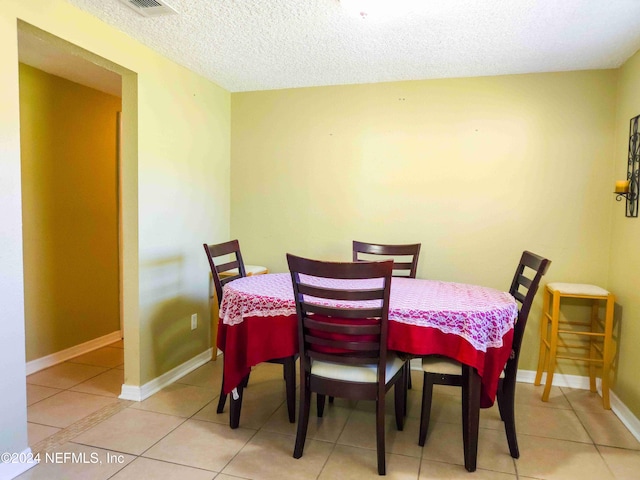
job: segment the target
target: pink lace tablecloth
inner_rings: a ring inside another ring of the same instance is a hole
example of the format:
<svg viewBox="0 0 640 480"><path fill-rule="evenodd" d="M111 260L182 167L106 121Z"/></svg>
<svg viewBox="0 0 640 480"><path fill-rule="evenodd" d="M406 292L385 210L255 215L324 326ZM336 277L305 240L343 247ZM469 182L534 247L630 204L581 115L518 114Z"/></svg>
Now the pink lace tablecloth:
<svg viewBox="0 0 640 480"><path fill-rule="evenodd" d="M432 327L446 334L454 334L464 339L478 351L486 352L488 348L501 348L506 334L513 328L517 313L517 306L513 297L508 293L485 287L463 284L429 280L401 278L392 278L389 314L389 320L417 327ZM240 324L248 317L288 316L296 314L290 273L254 276L238 279L226 285L220 310L220 318L223 325L231 326ZM374 286L378 281L367 280L345 281L312 278L312 283L327 286L337 282L341 283L358 282L358 286L362 286L362 282L369 282Z"/></svg>

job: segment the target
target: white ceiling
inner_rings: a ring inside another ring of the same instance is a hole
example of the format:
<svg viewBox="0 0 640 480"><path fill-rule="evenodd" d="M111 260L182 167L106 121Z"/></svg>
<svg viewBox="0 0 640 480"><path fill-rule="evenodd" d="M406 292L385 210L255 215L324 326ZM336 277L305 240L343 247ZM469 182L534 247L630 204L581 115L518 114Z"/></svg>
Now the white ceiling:
<svg viewBox="0 0 640 480"><path fill-rule="evenodd" d="M141 16L117 0L67 0L176 62L210 79L231 92L359 83L611 68L618 67L640 47L640 0L422 0L409 14L386 14L378 18L373 11L365 17L349 14L338 0L165 0L180 14L153 18ZM388 4L398 4L403 0L388 0Z"/></svg>

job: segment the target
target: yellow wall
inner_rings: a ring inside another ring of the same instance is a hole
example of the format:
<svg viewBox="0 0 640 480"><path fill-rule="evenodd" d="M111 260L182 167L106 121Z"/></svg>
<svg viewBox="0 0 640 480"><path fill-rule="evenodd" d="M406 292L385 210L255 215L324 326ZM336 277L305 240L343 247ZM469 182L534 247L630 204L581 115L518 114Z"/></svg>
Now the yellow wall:
<svg viewBox="0 0 640 480"><path fill-rule="evenodd" d="M336 260L350 260L352 240L395 243L422 242L418 277L473 283L508 289L521 251L528 249L547 257L553 262L545 281L590 282L606 286L610 246L612 167L616 71L609 70L313 88L232 94L232 236L239 239L247 262L265 265L272 271L286 271L285 252ZM536 368L540 303L539 296L531 315L521 359L522 369Z"/></svg>
<svg viewBox="0 0 640 480"><path fill-rule="evenodd" d="M116 122L121 99L20 64L20 102L25 302L26 361L34 360L110 333L120 329L118 243Z"/></svg>
<svg viewBox="0 0 640 480"><path fill-rule="evenodd" d="M612 242L610 272L610 288L617 296L618 305L615 330L620 336L615 392L626 406L640 418L640 386L637 375L637 369L640 364L640 350L637 343L640 338L640 268L640 218L626 218L624 202L614 202L612 209L613 226L611 232ZM626 179L630 119L640 114L640 54L636 53L620 70L616 122L614 168L616 179Z"/></svg>
<svg viewBox="0 0 640 480"><path fill-rule="evenodd" d="M117 70L123 77L123 154L122 165L123 305L125 329L125 384L140 387L210 347L209 310L209 271L201 244L220 242L229 238L230 208L230 94L208 80L170 61L115 29L61 0L5 0L0 3L0 147L3 153L0 157L0 226L3 245L0 255L0 303L3 307L3 333L0 337L0 362L6 370L2 380L6 395L0 396L0 409L13 415L0 415L0 451L21 452L26 446L25 351L21 206L18 40L17 34L19 21L32 25L117 66ZM194 331L189 330L192 313L200 314L200 327Z"/></svg>

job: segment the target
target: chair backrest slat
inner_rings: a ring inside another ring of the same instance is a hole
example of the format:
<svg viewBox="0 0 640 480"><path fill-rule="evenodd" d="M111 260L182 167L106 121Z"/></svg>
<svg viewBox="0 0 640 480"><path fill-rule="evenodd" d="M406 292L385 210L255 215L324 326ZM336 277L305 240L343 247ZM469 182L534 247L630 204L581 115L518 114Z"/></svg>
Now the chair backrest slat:
<svg viewBox="0 0 640 480"><path fill-rule="evenodd" d="M528 289L532 287L531 286L533 282L533 280L528 278L523 275L520 275L518 279L518 284Z"/></svg>
<svg viewBox="0 0 640 480"><path fill-rule="evenodd" d="M301 302L305 312L317 314L332 317L354 319L359 319L376 317L380 317L382 313L382 308L354 308L334 307L305 302Z"/></svg>
<svg viewBox="0 0 640 480"><path fill-rule="evenodd" d="M411 270L413 266L413 262L394 262L394 270Z"/></svg>
<svg viewBox="0 0 640 480"><path fill-rule="evenodd" d="M243 277L239 274L235 274L237 275L228 275L222 278L220 278L220 282L221 286L223 286L232 281Z"/></svg>
<svg viewBox="0 0 640 480"><path fill-rule="evenodd" d="M382 288L355 290L340 290L304 284L299 284L299 291L301 294L315 297L339 300L349 300L358 301L379 299L382 291Z"/></svg>
<svg viewBox="0 0 640 480"><path fill-rule="evenodd" d="M309 359L331 362L335 362L338 357L341 364L354 366L363 365L369 365L377 362L377 351L369 355L363 354L359 356L341 356L334 354L331 355L316 351L309 351L308 354Z"/></svg>
<svg viewBox="0 0 640 480"><path fill-rule="evenodd" d="M298 320L299 343L301 368L310 373L312 359L350 365L377 364L379 374L384 381L387 351L388 315L390 289L393 261L341 263L310 260L288 254L287 259L291 273ZM360 282L365 279L376 279L374 285L380 282L381 288L371 288L372 282ZM327 282L322 279L355 280L344 282Z"/></svg>
<svg viewBox="0 0 640 480"><path fill-rule="evenodd" d="M360 352L370 352L375 356L380 346L379 342L347 341L334 340L312 335L305 335L305 342L313 344L338 349L347 350L352 354Z"/></svg>
<svg viewBox="0 0 640 480"><path fill-rule="evenodd" d="M416 278L418 261L421 244L403 244L397 245L379 244L375 244L357 241L353 241L352 252L352 258L354 262L361 261L370 261L370 258L362 258L360 254L371 255L381 255L387 257L402 257L411 256L410 261L395 261L393 266L394 276L405 276L411 278ZM402 272L402 275L398 275L394 272Z"/></svg>
<svg viewBox="0 0 640 480"><path fill-rule="evenodd" d="M233 269L239 269L239 262L236 260L233 261L216 265L216 269L219 273L223 273L229 271Z"/></svg>
<svg viewBox="0 0 640 480"><path fill-rule="evenodd" d="M227 283L236 279L241 278L246 276L246 272L238 240L234 240L213 245L203 244L209 263L213 279L219 307L222 301L223 286ZM222 256L228 256L230 255L235 256L234 260L217 265L216 266L215 259ZM237 268L238 273L221 278L220 274Z"/></svg>
<svg viewBox="0 0 640 480"><path fill-rule="evenodd" d="M376 324L366 325L368 324L342 324L316 321L313 317L305 317L303 320L305 326L310 329L334 333L342 333L350 335L376 335L380 334L380 325Z"/></svg>
<svg viewBox="0 0 640 480"><path fill-rule="evenodd" d="M520 292L516 291L511 294L521 303L524 303L526 299L525 295Z"/></svg>

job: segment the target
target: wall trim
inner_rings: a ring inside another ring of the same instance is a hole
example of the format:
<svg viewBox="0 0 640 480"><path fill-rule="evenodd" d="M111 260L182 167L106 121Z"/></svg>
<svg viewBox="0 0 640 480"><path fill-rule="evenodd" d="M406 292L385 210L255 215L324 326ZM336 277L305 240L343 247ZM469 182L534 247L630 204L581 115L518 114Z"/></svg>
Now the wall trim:
<svg viewBox="0 0 640 480"><path fill-rule="evenodd" d="M553 380L553 386L588 390L590 387L589 377L583 376L573 375L554 373ZM517 377L518 382L533 384L536 376L536 371L522 370L518 370ZM546 373L542 374L541 384L544 385L546 381Z"/></svg>
<svg viewBox="0 0 640 480"><path fill-rule="evenodd" d="M610 402L612 410L635 438L640 442L640 421L616 395L613 391L610 390Z"/></svg>
<svg viewBox="0 0 640 480"><path fill-rule="evenodd" d="M640 442L640 421L617 396L611 389L610 392L610 402L612 411L616 415L635 438ZM588 390L590 388L589 381L589 377L572 375L558 374L554 374L553 381L554 386L564 387ZM533 384L537 372L518 370L517 382L529 383ZM596 381L597 393L602 397L601 384L601 379L597 377ZM541 382L543 385L546 380L546 373L544 373Z"/></svg>
<svg viewBox="0 0 640 480"><path fill-rule="evenodd" d="M141 386L136 386L123 384L121 394L119 398L125 400L142 401L191 372L197 368L203 365L212 359L213 349L210 348L205 351L167 372Z"/></svg>
<svg viewBox="0 0 640 480"><path fill-rule="evenodd" d="M119 341L122 337L121 331L118 330L111 333L55 353L30 361L26 363L26 376L58 364L78 356Z"/></svg>
<svg viewBox="0 0 640 480"><path fill-rule="evenodd" d="M25 461L13 463L8 463L0 462L0 479L13 479L38 464L38 462L33 459L31 448L27 448L22 453L18 454L18 458L29 459L33 461Z"/></svg>

